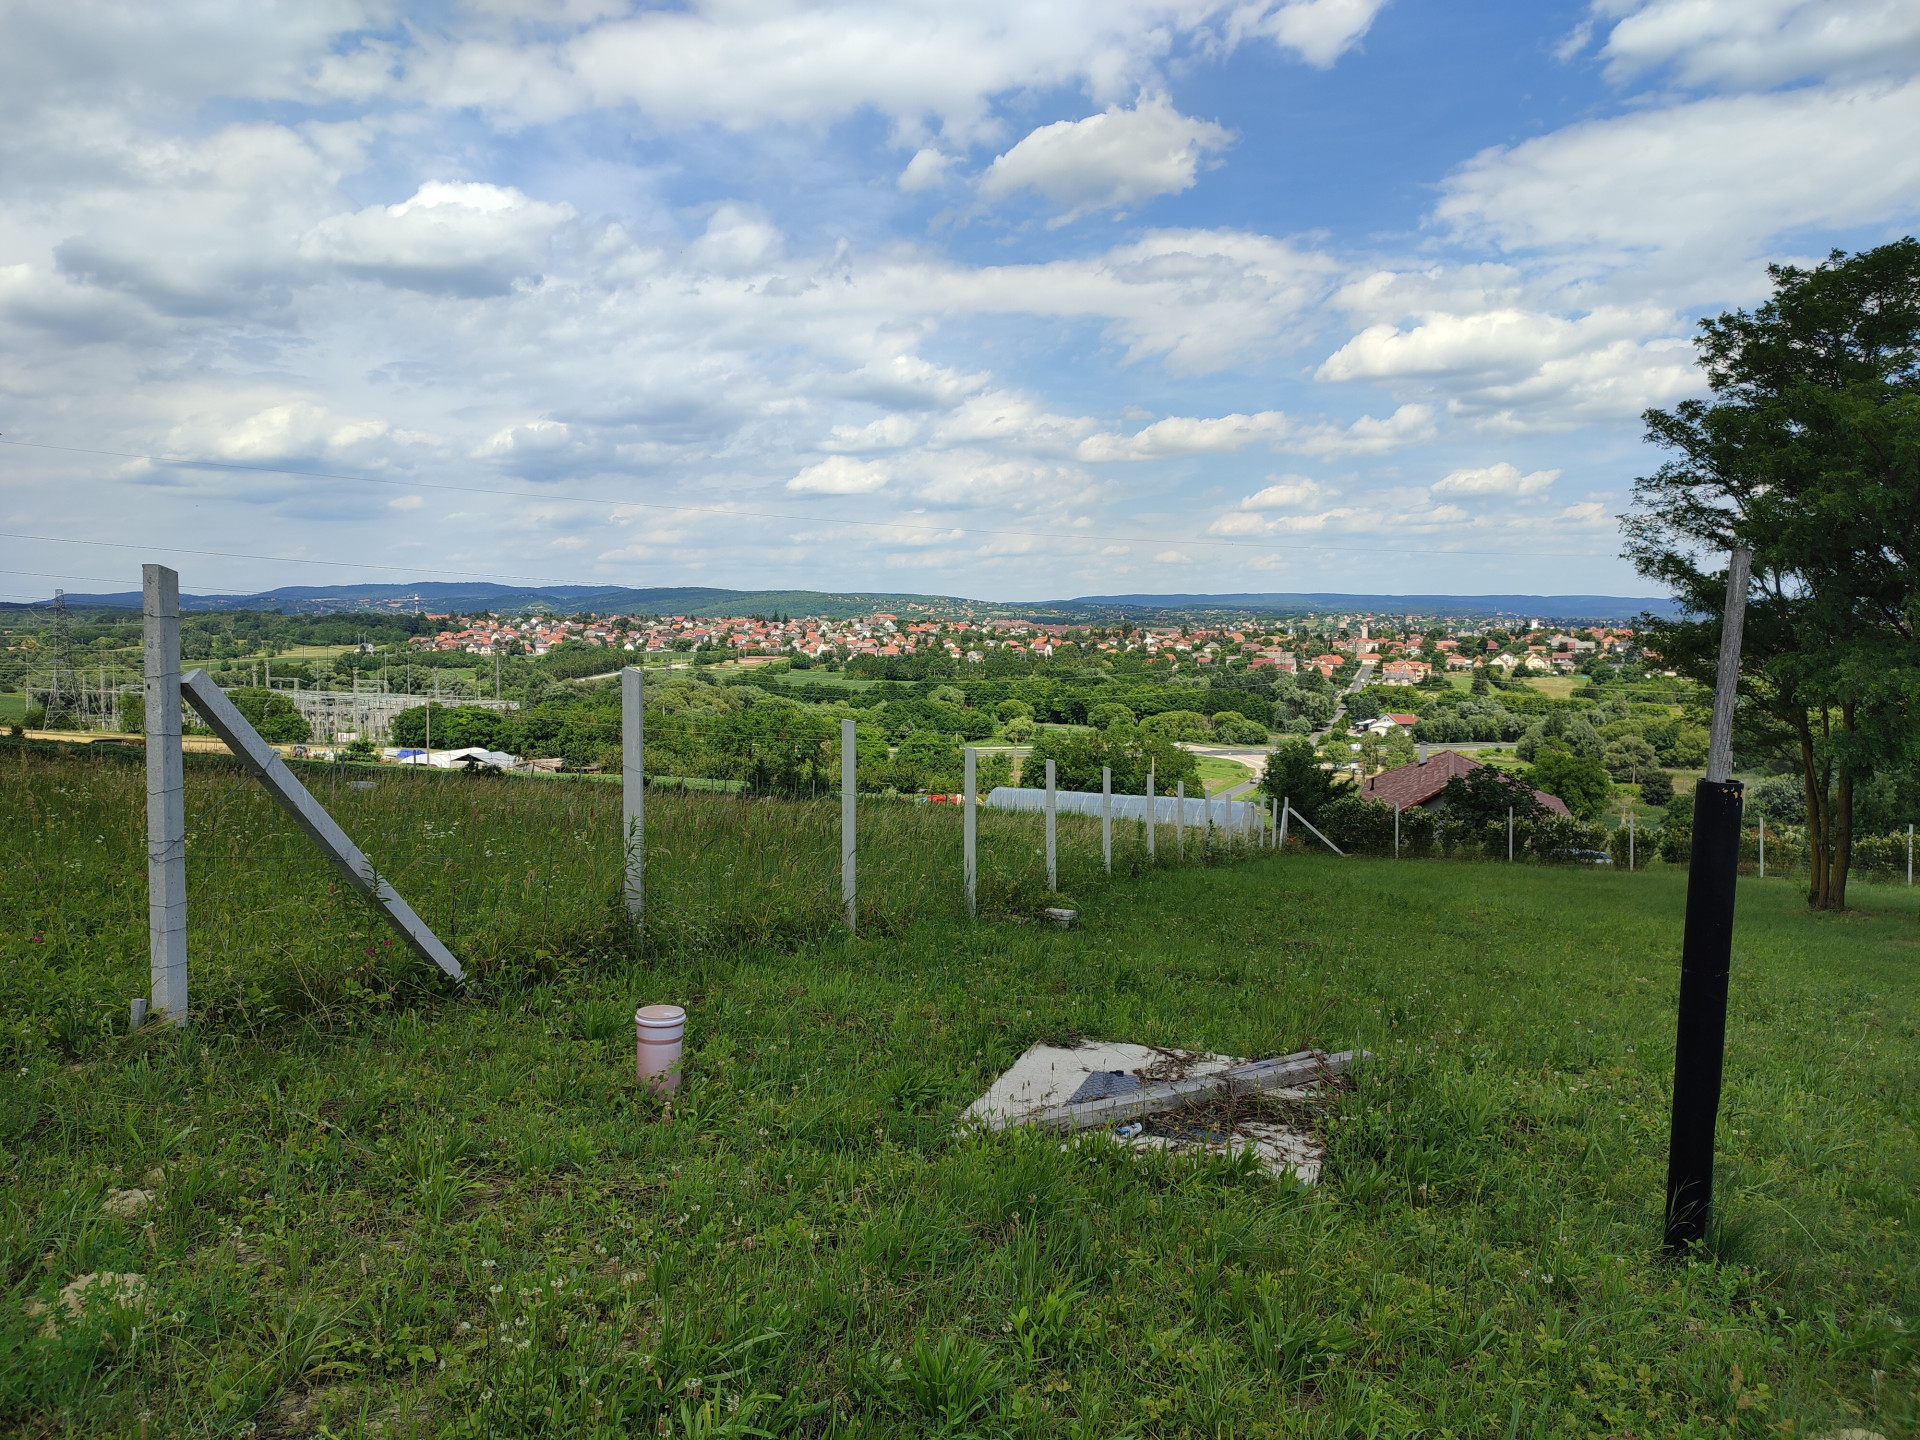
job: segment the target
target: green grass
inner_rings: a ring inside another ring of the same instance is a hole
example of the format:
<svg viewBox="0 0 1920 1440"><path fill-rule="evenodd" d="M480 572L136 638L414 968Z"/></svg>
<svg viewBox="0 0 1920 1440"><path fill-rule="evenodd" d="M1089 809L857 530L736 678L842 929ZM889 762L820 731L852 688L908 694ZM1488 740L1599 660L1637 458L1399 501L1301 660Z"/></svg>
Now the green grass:
<svg viewBox="0 0 1920 1440"><path fill-rule="evenodd" d="M1211 794L1257 778L1256 772L1250 767L1240 762L1212 756L1199 756L1198 761L1199 774L1207 792Z"/></svg>
<svg viewBox="0 0 1920 1440"><path fill-rule="evenodd" d="M641 957L601 934L615 873L596 788L422 776L420 788L334 796L344 820L407 888L472 900L456 949L486 963L485 998L452 999L405 961L276 1012L224 1002L193 1028L125 1035L17 1023L30 989L112 1016L143 983L138 805L109 758L0 749L4 940L10 1061L0 1084L0 1258L10 1295L0 1320L0 1425L30 1434L191 1434L482 1435L1694 1436L1815 1434L1851 1423L1905 1435L1916 1426L1916 907L1904 888L1861 886L1859 912L1812 918L1787 884L1741 885L1715 1250L1680 1265L1656 1255L1683 876L1272 855L1080 882L1078 929L962 919L943 896L888 896L858 939L796 923L813 905L781 896L775 818L813 838L809 809L688 796L706 815L660 813L660 905L684 916ZM952 1116L1027 1044L1090 1036L1253 1054L1360 1044L1378 1056L1328 1117L1326 1181L1308 1191L1223 1163L1172 1162L1021 1135L957 1138ZM246 835L203 841L190 912L209 991L332 954L299 932L350 923L265 816L246 811ZM631 1008L665 998L689 1007L689 1089L665 1108L632 1082ZM101 1270L144 1275L148 1303L41 1336L23 1306ZM102 1198L163 1172L148 1214L116 1219ZM954 816L898 805L891 844L936 853L913 835ZM196 804L248 805L212 764L196 767ZM443 845L475 889L427 885ZM744 923L755 910L789 916L786 929Z"/></svg>
<svg viewBox="0 0 1920 1440"><path fill-rule="evenodd" d="M0 692L0 724L18 724L23 720L27 709L27 697L23 691Z"/></svg>

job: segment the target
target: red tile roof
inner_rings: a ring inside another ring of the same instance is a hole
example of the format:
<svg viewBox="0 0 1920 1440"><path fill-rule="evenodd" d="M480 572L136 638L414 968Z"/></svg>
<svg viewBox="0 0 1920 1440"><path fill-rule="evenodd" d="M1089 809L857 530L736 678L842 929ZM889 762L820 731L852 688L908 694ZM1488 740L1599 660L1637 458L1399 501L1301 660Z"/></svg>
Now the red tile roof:
<svg viewBox="0 0 1920 1440"><path fill-rule="evenodd" d="M1378 801L1403 809L1428 803L1439 796L1451 778L1464 776L1481 767L1480 762L1454 751L1443 750L1428 759L1383 772L1363 782L1361 792L1363 798ZM1563 816L1571 814L1564 803L1555 796L1536 790L1535 798L1549 810Z"/></svg>

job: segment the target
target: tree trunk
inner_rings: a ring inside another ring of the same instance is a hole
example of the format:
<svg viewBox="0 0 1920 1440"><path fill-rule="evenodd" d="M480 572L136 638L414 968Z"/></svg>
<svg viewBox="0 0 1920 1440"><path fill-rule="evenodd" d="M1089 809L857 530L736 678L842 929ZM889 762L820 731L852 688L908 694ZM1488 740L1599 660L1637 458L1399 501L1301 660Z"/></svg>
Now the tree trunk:
<svg viewBox="0 0 1920 1440"><path fill-rule="evenodd" d="M1846 907L1846 889L1851 857L1854 780L1850 770L1843 767L1838 783L1837 808L1834 827L1835 835L1834 858L1830 871L1828 909L1843 911ZM1851 701L1842 705L1842 729L1851 732L1855 727L1855 706Z"/></svg>
<svg viewBox="0 0 1920 1440"><path fill-rule="evenodd" d="M1808 898L1809 908L1824 909L1827 891L1827 835L1825 821L1826 787L1819 767L1807 712L1798 709L1793 720L1798 739L1807 804L1807 847L1810 872Z"/></svg>

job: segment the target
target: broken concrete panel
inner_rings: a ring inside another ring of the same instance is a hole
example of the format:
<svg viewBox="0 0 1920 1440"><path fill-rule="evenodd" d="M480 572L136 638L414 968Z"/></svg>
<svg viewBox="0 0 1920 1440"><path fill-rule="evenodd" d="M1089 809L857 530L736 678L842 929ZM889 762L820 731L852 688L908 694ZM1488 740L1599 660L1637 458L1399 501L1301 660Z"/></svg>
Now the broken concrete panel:
<svg viewBox="0 0 1920 1440"><path fill-rule="evenodd" d="M983 1123L992 1129L1026 1122L1030 1116L1067 1104L1093 1075L1119 1075L1133 1078L1137 1088L1169 1079L1218 1074L1241 1062L1230 1057L1119 1043L1087 1042L1075 1047L1036 1045L1026 1050L961 1117L963 1122Z"/></svg>

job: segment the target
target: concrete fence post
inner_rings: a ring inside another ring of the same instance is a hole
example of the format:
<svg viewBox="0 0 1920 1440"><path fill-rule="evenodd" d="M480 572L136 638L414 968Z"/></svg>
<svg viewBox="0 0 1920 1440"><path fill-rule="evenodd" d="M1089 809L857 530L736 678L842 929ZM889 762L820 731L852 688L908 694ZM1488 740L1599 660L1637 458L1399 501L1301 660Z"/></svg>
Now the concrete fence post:
<svg viewBox="0 0 1920 1440"><path fill-rule="evenodd" d="M1394 811L1394 857L1399 859L1400 851L1401 807L1395 804Z"/></svg>
<svg viewBox="0 0 1920 1440"><path fill-rule="evenodd" d="M148 816L148 863L151 1007L163 1020L184 1021L188 1014L188 986L184 790L182 732L179 585L177 572L162 565L143 565L143 650Z"/></svg>
<svg viewBox="0 0 1920 1440"><path fill-rule="evenodd" d="M1102 778L1102 816L1103 862L1106 873L1111 874L1111 844L1112 838L1111 815L1111 768L1103 765Z"/></svg>
<svg viewBox="0 0 1920 1440"><path fill-rule="evenodd" d="M644 919L644 809L645 787L644 761L643 672L631 665L621 671L622 703L622 811L624 846L624 896L629 919L638 925Z"/></svg>
<svg viewBox="0 0 1920 1440"><path fill-rule="evenodd" d="M1176 797L1174 823L1176 838L1177 859L1184 860L1184 812L1185 792L1184 779L1176 783Z"/></svg>
<svg viewBox="0 0 1920 1440"><path fill-rule="evenodd" d="M1628 819L1629 849L1629 868L1630 872L1636 869L1635 842L1636 838L1635 829L1635 813L1629 810Z"/></svg>
<svg viewBox="0 0 1920 1440"><path fill-rule="evenodd" d="M977 914L977 825L976 802L977 778L977 750L971 746L964 749L963 822L963 874L968 916L973 919Z"/></svg>
<svg viewBox="0 0 1920 1440"><path fill-rule="evenodd" d="M1760 815L1758 823L1758 878L1765 878L1765 815Z"/></svg>
<svg viewBox="0 0 1920 1440"><path fill-rule="evenodd" d="M842 721L841 734L842 783L841 810L841 870L842 896L849 932L856 930L856 778L857 760L855 721L849 718Z"/></svg>
<svg viewBox="0 0 1920 1440"><path fill-rule="evenodd" d="M1155 856L1155 850L1157 823L1157 812L1154 791L1155 774L1150 765L1149 773L1146 782L1147 820L1146 840L1148 857L1151 861Z"/></svg>
<svg viewBox="0 0 1920 1440"><path fill-rule="evenodd" d="M1280 803L1278 828L1276 836L1276 850L1284 847L1290 815L1290 797L1282 797Z"/></svg>
<svg viewBox="0 0 1920 1440"><path fill-rule="evenodd" d="M1509 807L1507 822L1507 834L1508 862L1512 864L1514 857L1514 815L1513 808Z"/></svg>
<svg viewBox="0 0 1920 1440"><path fill-rule="evenodd" d="M1057 891L1056 807L1055 760L1048 758L1045 763L1045 848L1048 890L1052 892Z"/></svg>

